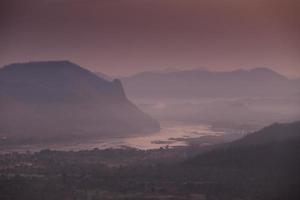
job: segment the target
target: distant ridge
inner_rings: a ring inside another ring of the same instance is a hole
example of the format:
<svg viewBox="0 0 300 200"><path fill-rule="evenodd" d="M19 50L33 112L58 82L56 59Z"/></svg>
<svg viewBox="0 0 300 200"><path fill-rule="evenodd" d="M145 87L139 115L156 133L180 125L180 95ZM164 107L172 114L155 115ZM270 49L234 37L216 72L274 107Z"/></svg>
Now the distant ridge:
<svg viewBox="0 0 300 200"><path fill-rule="evenodd" d="M296 95L299 90L299 87L296 80L291 80L280 74L268 68L256 68L248 70L220 71L210 71L201 69L164 72L156 72L154 71L144 72L131 76L122 79L128 95L132 98L136 99L143 98L162 99L169 98L174 99L207 97L212 98L218 97L218 98L263 97L275 97Z"/></svg>

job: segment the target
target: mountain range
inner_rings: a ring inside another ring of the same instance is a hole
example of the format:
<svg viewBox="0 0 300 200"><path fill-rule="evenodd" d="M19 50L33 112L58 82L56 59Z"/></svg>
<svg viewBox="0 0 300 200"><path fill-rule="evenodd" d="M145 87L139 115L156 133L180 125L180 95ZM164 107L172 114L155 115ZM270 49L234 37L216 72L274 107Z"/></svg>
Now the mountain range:
<svg viewBox="0 0 300 200"><path fill-rule="evenodd" d="M146 114L141 111L132 103L127 99L120 80L116 79L112 81L108 81L77 65L68 61L47 61L41 62L18 63L5 66L0 69L0 137L7 138L20 136L25 137L38 137L43 139L52 137L71 136L78 136L82 137L91 136L108 136L113 137L123 135L141 133L145 133L159 130L159 123Z"/></svg>
<svg viewBox="0 0 300 200"><path fill-rule="evenodd" d="M155 100L168 99L187 99L210 98L240 98L271 97L294 96L299 95L299 80L292 80L268 68L255 68L250 70L239 70L224 72L216 72L205 70L195 69L197 70L170 71L156 72L158 71L143 72L132 76L126 77L122 79L125 88L129 97L136 99L151 99Z"/></svg>

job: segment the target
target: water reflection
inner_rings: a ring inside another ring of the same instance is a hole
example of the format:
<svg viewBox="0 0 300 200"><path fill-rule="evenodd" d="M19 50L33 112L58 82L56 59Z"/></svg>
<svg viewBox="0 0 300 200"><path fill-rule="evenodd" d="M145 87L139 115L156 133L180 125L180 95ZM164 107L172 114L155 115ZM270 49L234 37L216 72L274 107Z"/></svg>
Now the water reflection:
<svg viewBox="0 0 300 200"><path fill-rule="evenodd" d="M161 124L162 129L158 132L146 135L141 136L129 137L107 138L88 140L78 142L74 142L66 144L37 145L31 145L10 149L9 152L16 151L20 152L31 151L38 151L43 149L64 150L84 150L97 148L100 149L111 148L130 147L142 149L154 149L168 146L170 147L179 146L183 146L188 145L184 139L198 138L202 136L212 135L215 136L224 134L224 132L213 131L209 125L201 124L193 124L193 125L176 122L165 122Z"/></svg>
<svg viewBox="0 0 300 200"><path fill-rule="evenodd" d="M167 146L171 147L176 146L184 146L188 144L183 139L192 138L197 138L202 136L211 135L221 135L225 133L221 132L213 131L209 125L201 124L194 125L184 124L176 122L167 122L162 124L162 129L158 132L150 135L131 138L125 138L124 143L128 146L133 147L141 149L153 149Z"/></svg>

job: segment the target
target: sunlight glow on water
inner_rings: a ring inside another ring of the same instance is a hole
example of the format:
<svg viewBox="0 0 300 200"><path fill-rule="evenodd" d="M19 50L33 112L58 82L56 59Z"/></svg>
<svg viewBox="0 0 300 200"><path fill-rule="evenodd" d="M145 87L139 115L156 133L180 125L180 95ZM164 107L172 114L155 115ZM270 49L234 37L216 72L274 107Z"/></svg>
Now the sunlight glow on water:
<svg viewBox="0 0 300 200"><path fill-rule="evenodd" d="M172 122L173 123L167 122L169 123L161 123L162 129L158 132L142 136L128 137L106 138L87 140L80 142L74 142L66 144L39 145L29 145L16 148L8 150L10 152L14 151L18 152L33 151L38 151L43 149L62 150L75 150L84 150L97 148L99 149L112 148L131 147L141 149L156 149L162 147L187 146L186 142L180 139L197 138L202 136L211 135L223 135L223 132L219 132L213 131L209 125L200 124L198 125L190 125Z"/></svg>
<svg viewBox="0 0 300 200"><path fill-rule="evenodd" d="M125 143L129 146L141 149L153 149L157 148L164 147L167 145L170 147L175 146L183 146L188 145L185 143L187 142L175 140L177 139L190 138L196 138L207 135L220 135L224 132L220 132L212 131L210 126L202 124L196 125L191 125L172 123L168 123L162 125L163 128L159 132L149 135L125 139Z"/></svg>

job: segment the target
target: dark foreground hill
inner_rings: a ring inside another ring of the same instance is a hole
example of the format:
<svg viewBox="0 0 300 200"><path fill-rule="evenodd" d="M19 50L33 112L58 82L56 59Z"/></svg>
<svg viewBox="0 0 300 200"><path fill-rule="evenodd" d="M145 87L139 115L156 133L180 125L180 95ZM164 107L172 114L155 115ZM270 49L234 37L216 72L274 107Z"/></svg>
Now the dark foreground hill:
<svg viewBox="0 0 300 200"><path fill-rule="evenodd" d="M186 162L194 166L211 165L221 166L226 165L231 165L237 167L251 167L255 166L257 167L266 164L275 167L287 165L289 164L282 161L288 161L300 164L300 157L295 155L300 153L300 121L297 122L282 124L275 123L256 132L249 134L242 138L235 141L217 146L210 151L199 155Z"/></svg>
<svg viewBox="0 0 300 200"><path fill-rule="evenodd" d="M251 134L241 139L226 145L224 145L211 151L197 156L185 162L185 165L200 172L209 172L210 174L207 179L217 181L215 187L219 187L223 189L225 193L251 199L298 199L300 195L299 189L300 185L300 121L288 124L274 124L259 131Z"/></svg>
<svg viewBox="0 0 300 200"><path fill-rule="evenodd" d="M0 134L3 139L8 139L11 137L20 137L45 138L68 136L117 136L129 134L144 133L159 130L159 123L141 111L127 99L120 80L109 81L104 79L77 65L67 61L51 61L49 62L36 62L13 64L3 67L0 71Z"/></svg>
<svg viewBox="0 0 300 200"><path fill-rule="evenodd" d="M250 134L240 139L230 143L220 145L208 152L191 159L186 163L197 166L208 165L239 167L245 167L249 168L256 167L265 167L264 165L271 167L289 167L289 163L296 163L300 166L300 157L295 155L300 154L300 121L287 124L277 124L277 123Z"/></svg>
<svg viewBox="0 0 300 200"><path fill-rule="evenodd" d="M286 123L275 123L260 130L256 132L248 134L248 135L243 138L239 140L234 142L233 145L259 145L271 143L276 143L283 142L296 139L294 140L300 139L300 121L296 121L298 122Z"/></svg>

